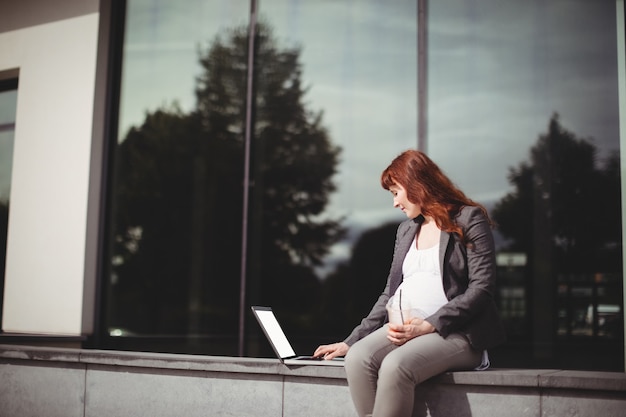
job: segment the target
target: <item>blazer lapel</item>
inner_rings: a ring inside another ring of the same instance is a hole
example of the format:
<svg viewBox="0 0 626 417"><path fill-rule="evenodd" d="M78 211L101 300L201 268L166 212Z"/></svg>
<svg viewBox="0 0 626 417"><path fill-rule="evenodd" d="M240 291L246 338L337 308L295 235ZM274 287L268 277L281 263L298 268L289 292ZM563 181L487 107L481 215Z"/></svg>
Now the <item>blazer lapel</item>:
<svg viewBox="0 0 626 417"><path fill-rule="evenodd" d="M449 233L442 230L440 234L439 257L439 263L440 269L442 276L442 280L443 278L444 267L444 263L447 247L450 239L450 235Z"/></svg>

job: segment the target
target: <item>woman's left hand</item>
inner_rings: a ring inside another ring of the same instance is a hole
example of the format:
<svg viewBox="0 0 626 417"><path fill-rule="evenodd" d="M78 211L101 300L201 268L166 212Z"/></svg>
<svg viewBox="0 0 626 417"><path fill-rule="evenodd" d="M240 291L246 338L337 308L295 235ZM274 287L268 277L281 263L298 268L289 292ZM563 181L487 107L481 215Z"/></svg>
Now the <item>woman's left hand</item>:
<svg viewBox="0 0 626 417"><path fill-rule="evenodd" d="M394 344L400 346L414 338L425 334L432 333L436 330L430 323L420 318L415 318L408 320L403 325L388 323L388 333L387 338Z"/></svg>

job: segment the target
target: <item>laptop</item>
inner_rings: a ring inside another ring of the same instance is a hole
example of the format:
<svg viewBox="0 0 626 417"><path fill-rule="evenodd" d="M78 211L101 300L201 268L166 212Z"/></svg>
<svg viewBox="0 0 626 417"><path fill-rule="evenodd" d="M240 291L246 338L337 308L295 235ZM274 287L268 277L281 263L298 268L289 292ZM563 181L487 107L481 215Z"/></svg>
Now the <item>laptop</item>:
<svg viewBox="0 0 626 417"><path fill-rule="evenodd" d="M331 360L325 360L321 358L315 358L311 356L297 356L276 318L274 313L270 307L252 306L251 308L256 318L269 341L278 358L286 365L295 365L299 366L310 365L337 366L343 366L344 362L343 358L335 358Z"/></svg>

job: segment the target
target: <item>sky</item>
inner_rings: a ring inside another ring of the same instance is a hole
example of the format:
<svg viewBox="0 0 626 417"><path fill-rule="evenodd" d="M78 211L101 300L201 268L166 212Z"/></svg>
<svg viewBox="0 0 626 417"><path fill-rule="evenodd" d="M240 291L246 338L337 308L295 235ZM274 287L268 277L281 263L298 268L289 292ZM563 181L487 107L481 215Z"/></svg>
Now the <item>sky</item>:
<svg viewBox="0 0 626 417"><path fill-rule="evenodd" d="M379 185L378 175L401 150L416 146L417 114L416 73L416 6L411 2L401 2L405 7L392 13L378 1L363 1L357 2L315 1L260 1L260 18L268 20L273 27L279 44L287 47L298 46L302 47L303 81L310 89L306 99L309 110L324 112L324 124L329 130L332 141L343 148L340 171L335 179L341 192L334 196L331 212L335 215L358 216L365 211L377 216L401 218L391 210L390 200ZM228 28L247 23L248 5L246 1L194 3L134 0L129 2L129 19L122 87L120 131L123 138L128 127L142 123L146 111L177 101L183 110L193 110L195 103L193 92L195 77L201 72L197 62L198 44L205 48L220 29ZM193 18L205 23L185 22L185 17L193 9ZM370 198L373 188L379 196L374 202Z"/></svg>
<svg viewBox="0 0 626 417"><path fill-rule="evenodd" d="M431 15L436 16L429 28L430 47L429 64L429 154L436 160L444 160L449 175L457 179L462 188L479 200L487 201L499 198L507 187L505 171L528 157L529 148L547 128L550 116L558 111L563 126L583 139L592 137L604 156L608 151L619 149L615 7L613 1L555 0L547 1L535 0L522 2L491 0L459 2L459 7L449 8L450 1L431 2ZM452 145L464 148L464 152L450 152ZM475 164L492 167L484 170L471 169Z"/></svg>
<svg viewBox="0 0 626 417"><path fill-rule="evenodd" d="M510 168L528 159L529 149L545 131L553 113L559 112L562 125L579 137L593 139L602 156L619 149L615 4L614 0L440 0L428 2L428 153L471 198L490 205L511 190L506 178ZM324 112L323 121L334 143L342 147L341 165L335 179L338 188L326 212L333 217L346 216L347 224L355 229L403 219L403 215L392 207L392 199L379 185L379 174L400 151L417 146L417 1L397 0L388 3L377 0L259 0L259 14L273 26L279 45L302 47L303 81L310 89L306 99L309 110ZM249 4L247 0L189 0L173 2L166 0L129 0L120 115L120 138L130 126L141 124L146 112L176 101L186 112L195 108L194 81L199 74L198 47L206 49L217 32L248 23ZM334 249L337 257L346 251L347 243Z"/></svg>

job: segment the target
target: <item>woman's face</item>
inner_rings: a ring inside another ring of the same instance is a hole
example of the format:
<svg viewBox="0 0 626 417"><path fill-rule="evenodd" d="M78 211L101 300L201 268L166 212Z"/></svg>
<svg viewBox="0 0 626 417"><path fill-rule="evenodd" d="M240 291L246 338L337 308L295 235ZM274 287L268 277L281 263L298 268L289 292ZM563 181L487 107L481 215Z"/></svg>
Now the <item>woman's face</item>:
<svg viewBox="0 0 626 417"><path fill-rule="evenodd" d="M395 184L391 186L390 185L389 190L393 196L393 203L394 207L400 208L404 212L408 218L414 218L418 217L421 213L421 206L417 204L413 203L408 200L407 194L405 188L399 184Z"/></svg>

